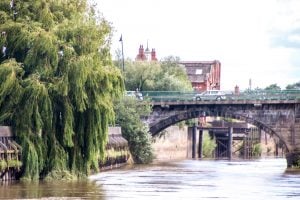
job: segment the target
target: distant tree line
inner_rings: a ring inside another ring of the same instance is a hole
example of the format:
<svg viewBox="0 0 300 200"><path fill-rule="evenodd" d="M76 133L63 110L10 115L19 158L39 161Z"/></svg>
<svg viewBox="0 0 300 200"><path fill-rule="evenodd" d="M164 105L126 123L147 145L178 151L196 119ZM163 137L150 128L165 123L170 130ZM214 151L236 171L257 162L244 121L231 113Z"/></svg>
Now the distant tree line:
<svg viewBox="0 0 300 200"><path fill-rule="evenodd" d="M125 86L127 91L133 91L137 90L142 91L192 91L192 86L189 80L184 67L179 64L180 58L174 56L170 56L162 59L161 61L157 62L133 61L129 59L125 61L125 69L123 73L125 81ZM119 62L115 61L116 65L120 66Z"/></svg>
<svg viewBox="0 0 300 200"><path fill-rule="evenodd" d="M299 82L295 82L297 83L287 85L285 89L288 90L300 90L300 80ZM276 83L272 84L271 84L263 89L264 90L281 90L281 87ZM258 87L253 90L262 90L262 88L258 88Z"/></svg>

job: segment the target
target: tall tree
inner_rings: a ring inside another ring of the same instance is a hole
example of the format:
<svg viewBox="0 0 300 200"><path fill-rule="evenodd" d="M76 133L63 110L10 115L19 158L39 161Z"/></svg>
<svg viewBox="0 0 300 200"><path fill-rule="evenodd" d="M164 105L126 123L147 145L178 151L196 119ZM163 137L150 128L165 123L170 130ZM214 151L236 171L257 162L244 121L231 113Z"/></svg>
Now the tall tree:
<svg viewBox="0 0 300 200"><path fill-rule="evenodd" d="M141 91L149 90L162 91L173 91L171 90L180 91L191 91L192 87L190 81L189 81L186 73L185 68L179 65L179 58L173 57L171 56L164 59L160 62L136 61L137 62L129 61L126 62L125 74L126 88L128 90L134 90L138 89Z"/></svg>
<svg viewBox="0 0 300 200"><path fill-rule="evenodd" d="M189 80L184 66L179 65L180 58L179 57L169 56L170 57L166 57L161 60L161 66L162 70L160 76L156 77L155 83L156 82L157 83L155 88L153 89L156 90L161 90L165 91L165 90L186 91L193 91L192 86L190 80Z"/></svg>
<svg viewBox="0 0 300 200"><path fill-rule="evenodd" d="M299 82L292 84L287 85L286 88L287 89L300 89L300 80Z"/></svg>
<svg viewBox="0 0 300 200"><path fill-rule="evenodd" d="M123 79L119 70L112 66L112 62L109 53L110 46L111 26L104 18L98 17L94 8L88 5L87 0L66 0L62 1L44 0L39 1L33 0L1 0L0 5L0 31L1 35L0 44L1 49L0 62L0 124L12 126L19 142L22 146L23 178L34 179L47 176L55 171L70 171L74 174L89 174L91 169L97 169L99 160L103 158L104 150L107 140L107 124L113 122L114 118L112 99L120 97L124 89Z"/></svg>
<svg viewBox="0 0 300 200"><path fill-rule="evenodd" d="M280 86L279 86L276 84L272 84L268 86L264 89L267 90L281 90Z"/></svg>
<svg viewBox="0 0 300 200"><path fill-rule="evenodd" d="M127 61L125 71L125 77L126 89L129 90L135 90L137 89L141 91L146 90L152 90L150 86L154 84L153 82L155 78L156 77L160 74L161 70L160 65L158 62L153 62L137 61L135 62L131 61Z"/></svg>

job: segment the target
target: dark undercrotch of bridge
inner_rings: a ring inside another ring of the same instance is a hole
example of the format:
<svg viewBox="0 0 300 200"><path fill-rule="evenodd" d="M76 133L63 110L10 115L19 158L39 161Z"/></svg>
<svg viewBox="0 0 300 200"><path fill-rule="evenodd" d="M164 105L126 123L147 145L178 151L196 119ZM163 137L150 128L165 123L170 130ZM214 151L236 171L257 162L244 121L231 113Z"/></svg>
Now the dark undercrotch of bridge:
<svg viewBox="0 0 300 200"><path fill-rule="evenodd" d="M284 145L287 162L288 167L300 167L300 100L265 101L243 100L245 101L202 102L185 101L173 102L153 102L153 112L143 120L148 124L152 136L154 136L166 128L181 121L206 116L219 116L241 120L256 126L269 134L277 136Z"/></svg>

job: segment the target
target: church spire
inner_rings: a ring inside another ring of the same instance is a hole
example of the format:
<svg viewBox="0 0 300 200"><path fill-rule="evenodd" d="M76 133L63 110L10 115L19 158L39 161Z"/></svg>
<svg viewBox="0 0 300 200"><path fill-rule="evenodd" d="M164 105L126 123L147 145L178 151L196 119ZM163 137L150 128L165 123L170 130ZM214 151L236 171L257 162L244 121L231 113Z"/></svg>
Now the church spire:
<svg viewBox="0 0 300 200"><path fill-rule="evenodd" d="M145 50L145 55L147 60L150 61L151 59L151 53L148 46L148 39L147 41L147 46Z"/></svg>

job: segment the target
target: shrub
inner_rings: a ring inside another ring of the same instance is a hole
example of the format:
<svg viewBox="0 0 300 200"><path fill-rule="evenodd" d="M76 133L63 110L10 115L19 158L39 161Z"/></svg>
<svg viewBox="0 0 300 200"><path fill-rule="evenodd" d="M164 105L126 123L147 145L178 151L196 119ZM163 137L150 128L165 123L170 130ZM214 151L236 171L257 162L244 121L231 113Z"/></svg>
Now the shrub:
<svg viewBox="0 0 300 200"><path fill-rule="evenodd" d="M216 144L214 140L210 138L209 134L207 132L203 132L203 157L210 158L212 157L212 154L215 148L216 148Z"/></svg>
<svg viewBox="0 0 300 200"><path fill-rule="evenodd" d="M258 144L253 145L252 154L255 158L256 157L261 156L262 150L261 144L260 143L256 143Z"/></svg>
<svg viewBox="0 0 300 200"><path fill-rule="evenodd" d="M116 123L122 127L122 134L124 138L128 141L129 149L131 153L135 163L144 164L151 163L154 157L153 150L151 144L151 137L145 124L142 122L141 117L149 114L150 110L149 105L141 104L134 98L129 97L125 97L124 99L116 103L115 107L116 117Z"/></svg>
<svg viewBox="0 0 300 200"><path fill-rule="evenodd" d="M1 171L7 168L7 164L6 161L2 160L0 160L0 171Z"/></svg>

